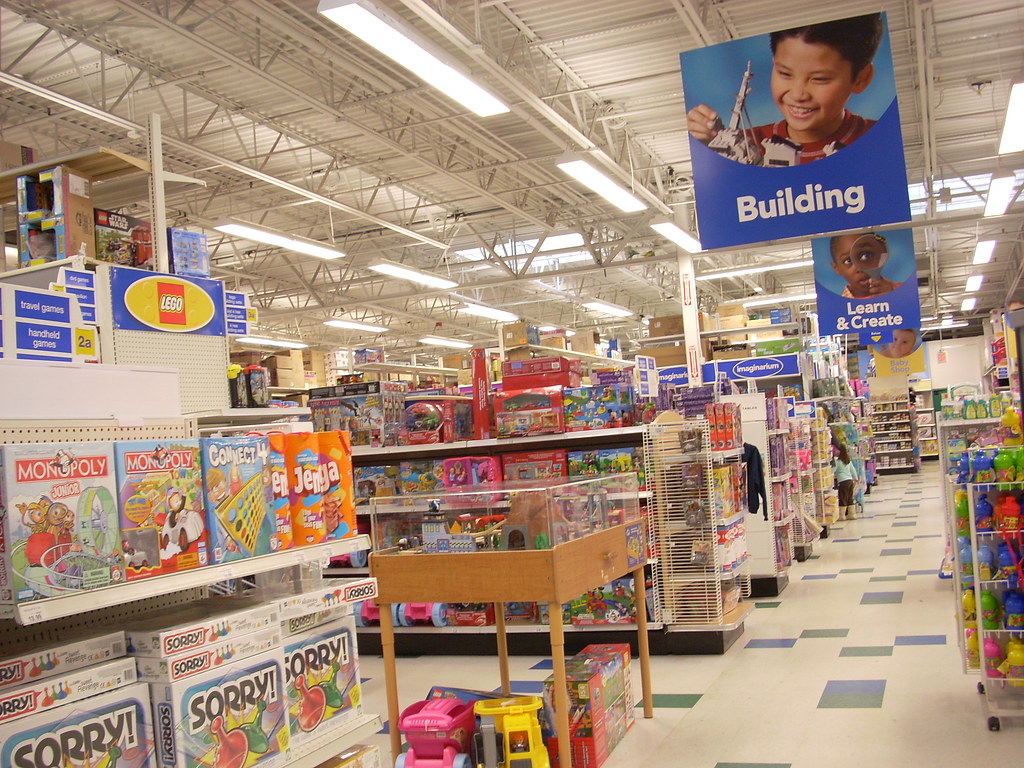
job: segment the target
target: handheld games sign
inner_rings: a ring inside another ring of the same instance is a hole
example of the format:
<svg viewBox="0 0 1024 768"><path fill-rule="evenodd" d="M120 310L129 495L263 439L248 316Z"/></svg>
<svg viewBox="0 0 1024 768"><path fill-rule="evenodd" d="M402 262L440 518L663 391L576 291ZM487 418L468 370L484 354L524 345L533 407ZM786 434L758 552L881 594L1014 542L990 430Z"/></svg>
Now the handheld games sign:
<svg viewBox="0 0 1024 768"><path fill-rule="evenodd" d="M700 236L704 248L715 248L910 220L909 198L889 36L884 14L875 13L773 32L682 53L680 57Z"/></svg>
<svg viewBox="0 0 1024 768"><path fill-rule="evenodd" d="M111 284L115 328L123 330L136 330L221 336L225 335L224 300L224 287L220 281L163 274L155 275L149 271L124 268L111 268Z"/></svg>

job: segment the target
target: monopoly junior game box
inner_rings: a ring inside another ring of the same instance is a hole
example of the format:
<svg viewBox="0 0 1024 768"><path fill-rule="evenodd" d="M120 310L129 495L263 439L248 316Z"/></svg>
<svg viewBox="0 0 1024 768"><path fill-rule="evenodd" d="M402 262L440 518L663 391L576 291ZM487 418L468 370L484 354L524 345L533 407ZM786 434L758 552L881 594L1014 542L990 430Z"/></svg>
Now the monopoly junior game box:
<svg viewBox="0 0 1024 768"><path fill-rule="evenodd" d="M148 685L135 683L53 709L0 724L0 765L11 768L156 768Z"/></svg>

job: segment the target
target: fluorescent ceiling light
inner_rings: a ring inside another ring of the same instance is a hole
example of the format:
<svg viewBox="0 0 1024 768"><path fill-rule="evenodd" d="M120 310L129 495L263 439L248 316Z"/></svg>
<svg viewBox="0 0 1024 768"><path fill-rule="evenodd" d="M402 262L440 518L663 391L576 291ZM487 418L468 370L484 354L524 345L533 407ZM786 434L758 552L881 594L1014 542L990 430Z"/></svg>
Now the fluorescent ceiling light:
<svg viewBox="0 0 1024 768"><path fill-rule="evenodd" d="M940 325L945 326L952 326L954 321L953 321L952 317L944 317L941 321Z"/></svg>
<svg viewBox="0 0 1024 768"><path fill-rule="evenodd" d="M467 303L466 305L457 307L457 311L509 323L518 321L519 317L513 313L500 309L478 304Z"/></svg>
<svg viewBox="0 0 1024 768"><path fill-rule="evenodd" d="M996 242L995 240L986 240L977 242L974 253L973 264L977 265L989 263L991 260Z"/></svg>
<svg viewBox="0 0 1024 768"><path fill-rule="evenodd" d="M937 320L937 316L926 316L920 318L922 322L932 321Z"/></svg>
<svg viewBox="0 0 1024 768"><path fill-rule="evenodd" d="M944 323L940 325L924 326L919 329L923 332L925 331L942 330L949 328L962 327L966 327L969 323L965 321L961 321L959 322L949 322L948 324Z"/></svg>
<svg viewBox="0 0 1024 768"><path fill-rule="evenodd" d="M601 196L624 212L635 212L644 210L648 207L645 203L614 181L607 175L595 167L592 163L577 156L573 155L564 158L556 164L560 169Z"/></svg>
<svg viewBox="0 0 1024 768"><path fill-rule="evenodd" d="M468 349L474 346L470 343L441 337L427 336L419 339L420 343L429 345L440 346L463 349Z"/></svg>
<svg viewBox="0 0 1024 768"><path fill-rule="evenodd" d="M650 223L650 227L657 232L685 250L690 253L696 253L702 250L701 244L697 238L671 221L664 220Z"/></svg>
<svg viewBox="0 0 1024 768"><path fill-rule="evenodd" d="M1024 151L1024 82L1014 82L1011 88L998 154L1005 154Z"/></svg>
<svg viewBox="0 0 1024 768"><path fill-rule="evenodd" d="M299 252L324 259L334 259L341 258L346 255L341 251L307 239L281 233L247 224L232 222L223 222L215 225L214 229L233 236L279 247L283 249Z"/></svg>
<svg viewBox="0 0 1024 768"><path fill-rule="evenodd" d="M450 64L442 60L444 54L430 50L433 46L414 37L403 24L365 0L321 0L317 11L407 69L413 74L478 115L483 117L510 112L510 108Z"/></svg>
<svg viewBox="0 0 1024 768"><path fill-rule="evenodd" d="M812 292L810 293L800 294L794 295L780 294L755 300L742 302L742 307L752 307L795 302L816 299L816 293Z"/></svg>
<svg viewBox="0 0 1024 768"><path fill-rule="evenodd" d="M983 282L984 276L980 274L974 274L976 275L971 275L967 278L965 290L966 293L972 293L976 292L980 289Z"/></svg>
<svg viewBox="0 0 1024 768"><path fill-rule="evenodd" d="M582 306L596 312L617 317L626 317L630 316L634 313L627 308L601 301L582 302Z"/></svg>
<svg viewBox="0 0 1024 768"><path fill-rule="evenodd" d="M977 299L973 297L962 299L960 310L962 312L968 312L974 310L976 305Z"/></svg>
<svg viewBox="0 0 1024 768"><path fill-rule="evenodd" d="M807 259L792 262L788 262L751 267L728 269L710 272L706 272L696 276L696 280L709 280L723 278L728 278L798 268L803 268L813 266L813 259Z"/></svg>
<svg viewBox="0 0 1024 768"><path fill-rule="evenodd" d="M997 172L992 175L983 215L987 217L1005 214L1013 198L1016 179L1013 173L1005 172Z"/></svg>
<svg viewBox="0 0 1024 768"><path fill-rule="evenodd" d="M308 348L307 344L299 342L283 340L279 340L261 337L245 336L239 336L234 338L234 342L245 343L260 346L273 346L291 349L299 349Z"/></svg>
<svg viewBox="0 0 1024 768"><path fill-rule="evenodd" d="M340 319L333 319L324 321L323 325L344 329L373 332L378 333L385 332L389 330L388 326L382 326L360 322Z"/></svg>
<svg viewBox="0 0 1024 768"><path fill-rule="evenodd" d="M379 273L406 280L437 289L450 289L456 287L458 283L436 275L392 262L383 260L379 260L367 265L367 268Z"/></svg>

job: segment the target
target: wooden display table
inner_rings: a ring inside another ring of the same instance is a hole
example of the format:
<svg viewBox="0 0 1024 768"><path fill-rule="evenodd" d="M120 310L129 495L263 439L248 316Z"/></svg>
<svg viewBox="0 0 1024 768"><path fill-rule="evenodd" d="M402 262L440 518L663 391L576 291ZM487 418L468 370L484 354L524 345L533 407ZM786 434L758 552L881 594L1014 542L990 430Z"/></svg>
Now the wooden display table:
<svg viewBox="0 0 1024 768"><path fill-rule="evenodd" d="M563 603L631 572L637 608L638 655L645 718L653 717L645 595L644 563L631 563L627 554L627 530L643 524L635 522L615 526L545 550L489 551L459 554L432 554L372 553L369 559L371 575L378 581L382 650L385 668L388 715L393 761L401 752L394 626L389 604L403 602L487 602L495 604L497 651L503 695L511 695L503 603L527 601L549 604L549 617L561 617ZM568 716L569 704L565 678L564 627L557 619L549 625L550 647L555 680L563 683L555 687L555 721L560 756L571 755Z"/></svg>

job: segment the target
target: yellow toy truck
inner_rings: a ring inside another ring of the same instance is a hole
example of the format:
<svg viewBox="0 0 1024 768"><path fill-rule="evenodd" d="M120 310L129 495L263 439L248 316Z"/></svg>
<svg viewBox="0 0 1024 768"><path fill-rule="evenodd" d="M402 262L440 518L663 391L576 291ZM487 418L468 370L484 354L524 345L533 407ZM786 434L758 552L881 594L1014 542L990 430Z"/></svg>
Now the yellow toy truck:
<svg viewBox="0 0 1024 768"><path fill-rule="evenodd" d="M537 697L515 697L511 698L482 700L475 702L474 710L479 719L478 729L474 735L474 760L478 768L550 768L550 761L536 713L542 706L542 700Z"/></svg>

